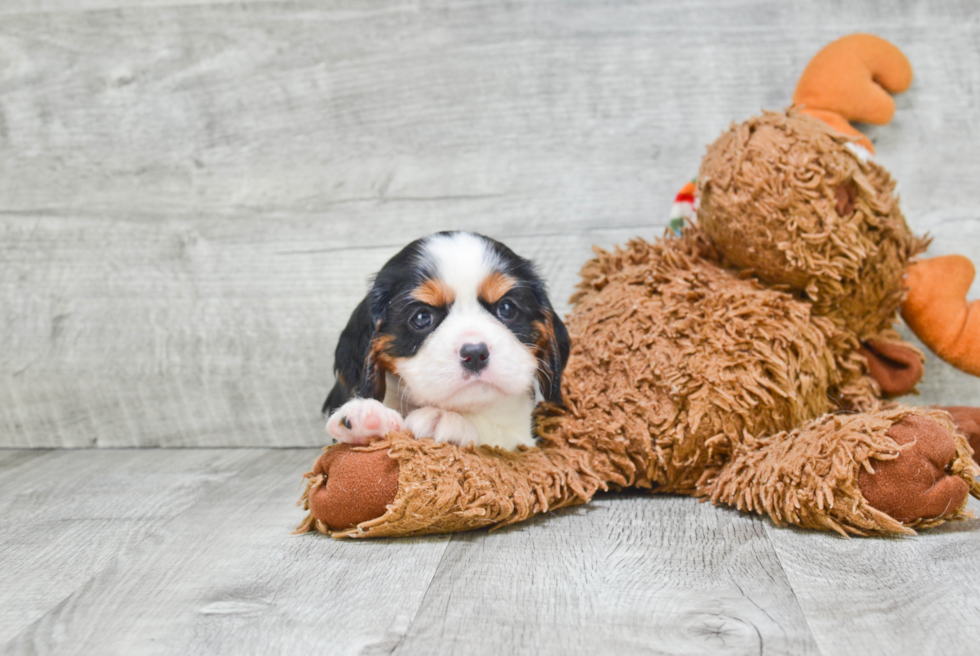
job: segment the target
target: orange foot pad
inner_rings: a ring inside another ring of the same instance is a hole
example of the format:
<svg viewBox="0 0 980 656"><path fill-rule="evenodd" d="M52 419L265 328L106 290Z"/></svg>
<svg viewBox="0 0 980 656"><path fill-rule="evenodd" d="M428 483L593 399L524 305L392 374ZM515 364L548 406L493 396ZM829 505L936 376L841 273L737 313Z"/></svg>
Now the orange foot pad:
<svg viewBox="0 0 980 656"><path fill-rule="evenodd" d="M966 481L946 471L956 456L956 447L951 433L930 418L912 415L891 427L887 433L899 446L908 445L895 460L873 461L874 474L862 470L859 475L859 485L863 495L871 506L904 523L909 523L922 519L936 519L954 515L965 500L969 489Z"/></svg>
<svg viewBox="0 0 980 656"><path fill-rule="evenodd" d="M311 515L334 531L351 528L363 522L380 517L386 512L387 506L393 502L397 492L399 473L398 461L388 457L387 449L359 450L347 444L338 444L326 450L316 463L313 470L314 475L324 474L324 484L311 490L309 500Z"/></svg>

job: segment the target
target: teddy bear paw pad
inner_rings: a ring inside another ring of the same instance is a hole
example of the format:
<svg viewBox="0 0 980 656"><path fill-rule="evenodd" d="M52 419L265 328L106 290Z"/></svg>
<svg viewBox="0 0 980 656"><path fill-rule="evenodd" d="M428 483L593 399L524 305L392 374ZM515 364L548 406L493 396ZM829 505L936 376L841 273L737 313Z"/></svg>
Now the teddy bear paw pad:
<svg viewBox="0 0 980 656"><path fill-rule="evenodd" d="M966 500L969 488L964 480L950 472L950 467L956 456L956 447L953 435L936 421L923 416L909 415L891 427L887 433L902 448L898 457L892 460L872 460L873 473L862 469L859 475L859 485L863 495L871 506L906 524L914 523L920 520L934 520L954 516Z"/></svg>

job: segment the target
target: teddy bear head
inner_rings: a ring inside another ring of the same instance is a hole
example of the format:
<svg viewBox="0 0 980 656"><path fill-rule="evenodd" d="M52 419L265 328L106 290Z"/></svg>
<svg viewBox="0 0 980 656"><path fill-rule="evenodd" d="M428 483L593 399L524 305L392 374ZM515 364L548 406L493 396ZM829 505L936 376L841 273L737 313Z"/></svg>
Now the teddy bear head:
<svg viewBox="0 0 980 656"><path fill-rule="evenodd" d="M702 161L698 182L698 224L720 254L725 264L811 302L816 314L828 317L863 340L886 331L895 319L904 294L903 275L912 258L926 248L927 240L917 238L909 229L899 208L892 178L853 138L833 130L821 121L791 109L784 112L768 112L733 126L711 145Z"/></svg>

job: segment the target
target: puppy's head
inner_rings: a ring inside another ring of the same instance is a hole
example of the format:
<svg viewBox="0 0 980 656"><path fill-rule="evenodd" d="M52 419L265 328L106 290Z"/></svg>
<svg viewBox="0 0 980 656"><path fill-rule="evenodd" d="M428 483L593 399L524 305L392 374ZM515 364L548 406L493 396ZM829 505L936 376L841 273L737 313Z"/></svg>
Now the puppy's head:
<svg viewBox="0 0 980 656"><path fill-rule="evenodd" d="M561 403L560 377L569 353L568 333L550 304L544 286L530 262L516 255L508 247L484 236L465 232L443 232L413 242L389 261L378 274L366 302L367 334L359 395L384 398L386 372L398 376L411 404L474 413L505 397L532 393L536 381L545 400ZM344 363L338 362L338 370L344 371Z"/></svg>

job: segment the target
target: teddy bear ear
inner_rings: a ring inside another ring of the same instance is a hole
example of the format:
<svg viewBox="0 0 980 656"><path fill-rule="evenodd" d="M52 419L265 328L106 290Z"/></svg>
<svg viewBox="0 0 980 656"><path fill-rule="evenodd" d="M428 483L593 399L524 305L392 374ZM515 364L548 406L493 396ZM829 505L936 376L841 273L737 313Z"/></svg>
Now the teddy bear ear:
<svg viewBox="0 0 980 656"><path fill-rule="evenodd" d="M890 93L904 92L911 83L913 75L909 61L899 49L884 39L870 34L853 34L828 44L811 60L801 76L793 96L793 103L799 112L812 116L826 123L835 130L855 138L873 154L874 150L869 140L851 125L852 120L881 125L887 124L894 115L895 105Z"/></svg>

